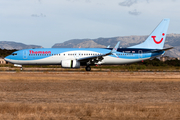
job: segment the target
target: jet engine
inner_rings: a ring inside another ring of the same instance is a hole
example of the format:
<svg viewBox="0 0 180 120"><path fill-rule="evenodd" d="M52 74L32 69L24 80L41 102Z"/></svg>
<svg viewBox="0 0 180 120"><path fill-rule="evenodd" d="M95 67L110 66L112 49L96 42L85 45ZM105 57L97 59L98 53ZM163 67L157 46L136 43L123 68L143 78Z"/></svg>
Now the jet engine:
<svg viewBox="0 0 180 120"><path fill-rule="evenodd" d="M80 68L80 62L76 60L64 60L61 62L61 66L64 68Z"/></svg>

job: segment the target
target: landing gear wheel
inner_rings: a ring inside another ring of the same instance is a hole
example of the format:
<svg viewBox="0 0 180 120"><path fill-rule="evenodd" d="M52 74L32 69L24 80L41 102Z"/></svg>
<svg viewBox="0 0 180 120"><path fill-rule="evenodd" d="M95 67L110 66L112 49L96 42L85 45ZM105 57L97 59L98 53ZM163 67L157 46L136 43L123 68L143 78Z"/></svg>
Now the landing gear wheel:
<svg viewBox="0 0 180 120"><path fill-rule="evenodd" d="M91 71L91 67L90 66L86 66L85 70L86 68L86 71Z"/></svg>
<svg viewBox="0 0 180 120"><path fill-rule="evenodd" d="M20 70L22 71L23 70L22 66Z"/></svg>

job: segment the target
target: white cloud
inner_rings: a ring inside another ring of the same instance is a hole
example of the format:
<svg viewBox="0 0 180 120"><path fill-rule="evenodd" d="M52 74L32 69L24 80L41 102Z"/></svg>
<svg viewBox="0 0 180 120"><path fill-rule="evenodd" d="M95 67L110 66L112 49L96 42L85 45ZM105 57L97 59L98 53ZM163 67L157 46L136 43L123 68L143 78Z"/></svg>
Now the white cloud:
<svg viewBox="0 0 180 120"><path fill-rule="evenodd" d="M137 3L146 2L149 3L150 1L149 0L124 0L124 1L119 3L120 6L125 6L125 7L129 7L135 4L137 4ZM152 1L152 0L151 1Z"/></svg>
<svg viewBox="0 0 180 120"><path fill-rule="evenodd" d="M129 14L134 15L136 16L141 14L141 12L138 12L135 8L133 11L129 11Z"/></svg>
<svg viewBox="0 0 180 120"><path fill-rule="evenodd" d="M45 15L41 13L42 14L32 14L31 17L46 17L46 15Z"/></svg>
<svg viewBox="0 0 180 120"><path fill-rule="evenodd" d="M136 4L138 0L126 0L118 4L121 6L125 6L129 7L133 5L134 4Z"/></svg>

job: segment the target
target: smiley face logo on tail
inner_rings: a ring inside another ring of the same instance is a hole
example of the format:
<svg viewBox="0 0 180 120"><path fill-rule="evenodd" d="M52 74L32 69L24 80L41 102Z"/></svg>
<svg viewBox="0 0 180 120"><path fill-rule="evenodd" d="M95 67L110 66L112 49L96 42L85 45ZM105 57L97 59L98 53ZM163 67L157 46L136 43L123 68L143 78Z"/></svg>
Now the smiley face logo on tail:
<svg viewBox="0 0 180 120"><path fill-rule="evenodd" d="M156 36L151 36L156 44L160 44L163 40L163 39L162 37L160 41L156 41L155 37L156 39ZM165 36L165 33L163 33L162 36Z"/></svg>

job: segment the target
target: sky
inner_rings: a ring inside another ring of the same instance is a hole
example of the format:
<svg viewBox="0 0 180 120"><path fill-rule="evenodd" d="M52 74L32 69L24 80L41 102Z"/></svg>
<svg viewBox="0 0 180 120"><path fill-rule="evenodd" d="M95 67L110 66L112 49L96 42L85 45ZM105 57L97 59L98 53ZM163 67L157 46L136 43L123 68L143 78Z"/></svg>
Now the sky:
<svg viewBox="0 0 180 120"><path fill-rule="evenodd" d="M106 38L122 36L139 35L149 35L160 22L164 18L170 18L170 23L168 31L168 34L173 33L180 34L180 0L0 0L0 41L9 41L20 42L26 44L40 45L44 47L48 48L52 47L55 43L61 43L68 40L73 39L94 39L102 37Z"/></svg>

